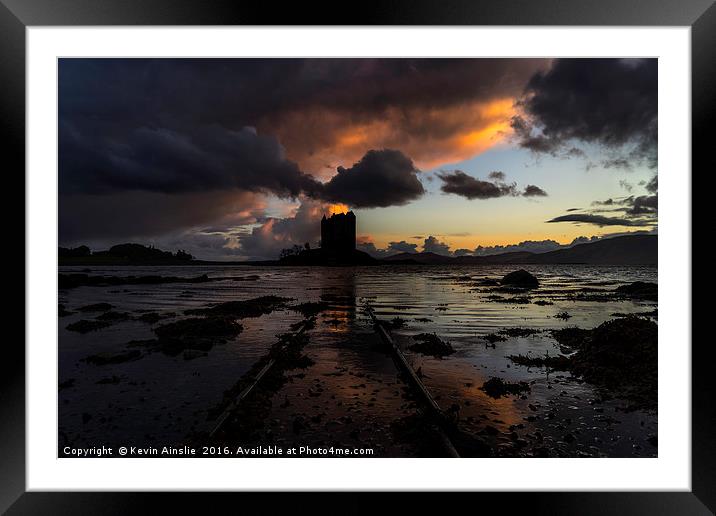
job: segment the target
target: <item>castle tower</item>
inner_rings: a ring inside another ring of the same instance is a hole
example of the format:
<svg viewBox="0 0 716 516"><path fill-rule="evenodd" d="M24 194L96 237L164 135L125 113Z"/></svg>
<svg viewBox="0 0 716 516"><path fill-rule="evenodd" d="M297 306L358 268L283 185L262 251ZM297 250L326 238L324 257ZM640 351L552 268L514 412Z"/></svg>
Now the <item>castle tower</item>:
<svg viewBox="0 0 716 516"><path fill-rule="evenodd" d="M324 215L321 222L321 247L324 252L335 254L349 254L356 250L356 218L354 212L350 211L348 213L342 214L333 214L329 219Z"/></svg>

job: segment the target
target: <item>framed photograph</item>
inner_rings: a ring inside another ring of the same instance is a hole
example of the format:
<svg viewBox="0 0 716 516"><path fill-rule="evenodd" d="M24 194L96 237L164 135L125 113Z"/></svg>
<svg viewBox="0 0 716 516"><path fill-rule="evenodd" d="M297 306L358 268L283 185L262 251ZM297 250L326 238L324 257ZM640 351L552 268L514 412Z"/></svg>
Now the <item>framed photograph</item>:
<svg viewBox="0 0 716 516"><path fill-rule="evenodd" d="M161 506L206 507L213 492L292 491L428 491L481 493L512 511L707 514L714 510L714 410L708 343L692 339L692 169L714 167L706 136L713 108L716 9L710 1L651 3L511 2L495 7L460 1L443 8L426 2L365 6L349 21L304 5L279 12L221 2L3 1L0 9L6 170L25 194L24 349L8 340L3 378L2 508L12 514L141 510L162 491ZM374 507L375 500L351 497L357 512ZM203 492L190 501L176 492Z"/></svg>

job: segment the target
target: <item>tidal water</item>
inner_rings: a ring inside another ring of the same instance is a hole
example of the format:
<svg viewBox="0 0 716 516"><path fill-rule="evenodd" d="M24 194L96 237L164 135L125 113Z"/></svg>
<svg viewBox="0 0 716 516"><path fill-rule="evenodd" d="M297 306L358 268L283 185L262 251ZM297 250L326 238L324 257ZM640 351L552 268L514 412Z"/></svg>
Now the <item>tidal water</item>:
<svg viewBox="0 0 716 516"><path fill-rule="evenodd" d="M266 444L304 442L315 445L357 441L377 449L376 456L414 456L417 449L395 437L395 422L414 413L414 404L406 399L403 384L390 357L378 350L380 342L363 308L370 305L381 320L403 319L406 325L392 332L415 369L420 368L425 384L442 408L457 407L463 430L483 434L486 425L497 431L490 439L496 455L531 456L536 448L548 449L550 456L656 456L657 412L625 409L619 397L604 400L597 388L566 373L516 365L505 357L512 354L558 354L561 350L547 330L573 326L590 329L623 313L646 313L656 309L656 302L600 300L598 295L634 281L658 282L656 267L563 265L525 266L541 283L524 304L512 302L520 296L494 292L486 283L518 268L507 266L391 266L347 268L223 266L121 267L60 267L60 273L78 272L107 276L150 275L192 277L207 274L213 282L101 287L87 286L59 291L59 303L74 314L59 318L59 445L180 445L191 433L208 429L207 412L221 401L223 394L276 342L276 337L304 318L299 313L286 308L255 318L242 319L243 331L235 338L194 359L149 352L138 360L97 366L83 361L87 356L106 351L121 351L132 340L155 338L153 328L185 317L185 310L233 300L246 300L267 295L287 297L299 303L324 300L332 306L319 316L304 351L314 363L277 392L265 425ZM98 315L75 312L78 308L96 303L110 303L114 310L131 316L106 328L82 334L65 329L71 323ZM451 343L457 352L441 359L416 354L408 349L413 334L432 333ZM530 394L493 399L479 389L491 377L530 383ZM546 330L533 336L510 338L491 347L483 337L503 329L520 327ZM136 319L149 311L166 317L153 325ZM299 417L307 419L299 435L292 423ZM554 317L566 311L568 319Z"/></svg>

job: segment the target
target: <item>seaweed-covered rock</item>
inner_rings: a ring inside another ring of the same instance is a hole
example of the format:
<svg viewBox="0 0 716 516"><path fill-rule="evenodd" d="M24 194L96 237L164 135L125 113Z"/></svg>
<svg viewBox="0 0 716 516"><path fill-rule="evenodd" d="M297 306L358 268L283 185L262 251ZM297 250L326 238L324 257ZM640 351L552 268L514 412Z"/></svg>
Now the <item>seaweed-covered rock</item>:
<svg viewBox="0 0 716 516"><path fill-rule="evenodd" d="M400 317L396 317L391 320L389 324L391 329L400 329L405 327L407 323L408 322L404 319Z"/></svg>
<svg viewBox="0 0 716 516"><path fill-rule="evenodd" d="M570 362L569 358L563 355L551 356L547 354L540 356L517 354L519 355L510 355L506 357L516 364L531 367L545 367L557 370L568 370L570 366Z"/></svg>
<svg viewBox="0 0 716 516"><path fill-rule="evenodd" d="M524 269L520 269L520 270L509 273L502 278L501 285L513 286L525 289L533 289L539 287L539 282L536 277Z"/></svg>
<svg viewBox="0 0 716 516"><path fill-rule="evenodd" d="M623 285L615 289L617 293L628 297L645 300L658 301L658 285L654 283L637 281L627 285Z"/></svg>
<svg viewBox="0 0 716 516"><path fill-rule="evenodd" d="M186 315L204 315L240 318L257 317L270 313L276 309L283 308L290 299L287 298L269 295L243 301L231 301L218 304L207 308L185 310Z"/></svg>
<svg viewBox="0 0 716 516"><path fill-rule="evenodd" d="M444 341L434 334L424 333L416 335L412 338L418 342L409 348L409 349L425 355L429 355L438 358L449 355L456 352L449 342Z"/></svg>
<svg viewBox="0 0 716 516"><path fill-rule="evenodd" d="M480 389L486 393L489 396L496 399L508 395L518 395L530 391L530 386L525 382L513 383L507 382L495 376L484 382Z"/></svg>
<svg viewBox="0 0 716 516"><path fill-rule="evenodd" d="M540 332L540 330L532 328L527 328L515 327L513 328L507 328L501 329L498 333L501 335L505 335L511 337L528 337L536 334Z"/></svg>
<svg viewBox="0 0 716 516"><path fill-rule="evenodd" d="M243 332L243 326L230 318L214 317L196 317L181 320L162 325L154 329L158 337L158 348L167 355L177 355L187 349L208 351L217 343L223 343Z"/></svg>
<svg viewBox="0 0 716 516"><path fill-rule="evenodd" d="M568 327L550 331L552 337L561 345L571 348L579 348L582 344L591 334L591 330L582 329L577 327Z"/></svg>
<svg viewBox="0 0 716 516"><path fill-rule="evenodd" d="M589 339L585 340L578 351L571 359L571 371L581 375L588 381L608 387L642 403L655 405L657 394L657 376L658 362L657 358L658 326L654 321L632 316L605 322L593 330Z"/></svg>
<svg viewBox="0 0 716 516"><path fill-rule="evenodd" d="M83 319L76 322L70 324L65 328L69 331L77 332L83 334L105 328L113 324L109 321L93 320L85 320Z"/></svg>

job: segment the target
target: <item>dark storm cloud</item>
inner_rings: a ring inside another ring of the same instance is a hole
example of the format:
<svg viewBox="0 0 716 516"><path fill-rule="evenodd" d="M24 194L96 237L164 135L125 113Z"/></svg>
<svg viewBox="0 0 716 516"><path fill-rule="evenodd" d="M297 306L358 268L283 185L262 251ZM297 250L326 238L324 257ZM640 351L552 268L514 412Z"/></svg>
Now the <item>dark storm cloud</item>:
<svg viewBox="0 0 716 516"><path fill-rule="evenodd" d="M549 223L567 222L593 224L599 226L645 226L652 225L654 221L632 219L619 217L610 217L593 214L569 214L556 217L547 221Z"/></svg>
<svg viewBox="0 0 716 516"><path fill-rule="evenodd" d="M499 181L491 182L477 179L459 170L449 172L440 172L436 175L443 181L441 188L442 192L459 195L468 199L487 199L501 197L511 195L517 195L516 188L516 184L507 184Z"/></svg>
<svg viewBox="0 0 716 516"><path fill-rule="evenodd" d="M61 59L59 68L60 116L89 119L101 114L110 115L113 121L132 125L138 120L145 120L150 126L216 123L237 129L247 125L257 125L265 116L318 106L343 110L364 116L383 112L387 106L433 106L450 105L476 98L487 98L518 93L533 72L545 66L546 60L524 59L312 59Z"/></svg>
<svg viewBox="0 0 716 516"><path fill-rule="evenodd" d="M111 195L64 194L59 196L58 224L60 245L80 245L89 240L106 240L110 243L168 233L174 233L183 228L195 228L221 224L223 228L255 223L263 214L265 203L255 195L248 192L216 192L169 194L154 192L122 192Z"/></svg>
<svg viewBox="0 0 716 516"><path fill-rule="evenodd" d="M635 197L631 203L631 207L625 212L629 215L633 215L654 214L658 209L658 195L647 195Z"/></svg>
<svg viewBox="0 0 716 516"><path fill-rule="evenodd" d="M546 191L539 187L535 185L527 185L524 190L522 195L526 197L543 197L548 195Z"/></svg>
<svg viewBox="0 0 716 516"><path fill-rule="evenodd" d="M326 184L322 185L318 195L328 201L345 203L355 208L369 208L401 205L418 198L424 194L424 189L417 177L417 171L409 158L399 151L393 150L371 150L358 162L349 168L338 167L337 172Z"/></svg>
<svg viewBox="0 0 716 516"><path fill-rule="evenodd" d="M168 193L180 193L235 189L270 192L283 197L295 197L302 192L313 192L318 186L314 179L300 171L297 165L285 159L283 150L275 138L259 135L251 128L245 127L235 131L214 125L197 127L180 132L165 128L137 127L125 134L123 140L104 139L93 133L83 134L75 127L66 122L60 125L59 156L60 193L95 193L105 194L132 190Z"/></svg>
<svg viewBox="0 0 716 516"><path fill-rule="evenodd" d="M627 167L644 159L650 167L656 167L657 129L657 59L630 60L610 59L560 59L554 61L550 70L537 72L530 80L520 103L525 115L513 118L512 125L521 146L536 152L555 154L572 142L595 144L617 151L619 155L604 161L604 166Z"/></svg>
<svg viewBox="0 0 716 516"><path fill-rule="evenodd" d="M487 176L495 181L486 181L475 178L459 170L448 172L438 172L437 175L443 182L441 189L444 193L456 194L469 199L487 199L508 196L521 196L528 197L547 196L547 192L535 185L527 185L521 194L518 190L516 183L505 183L506 175L502 172L492 172Z"/></svg>

